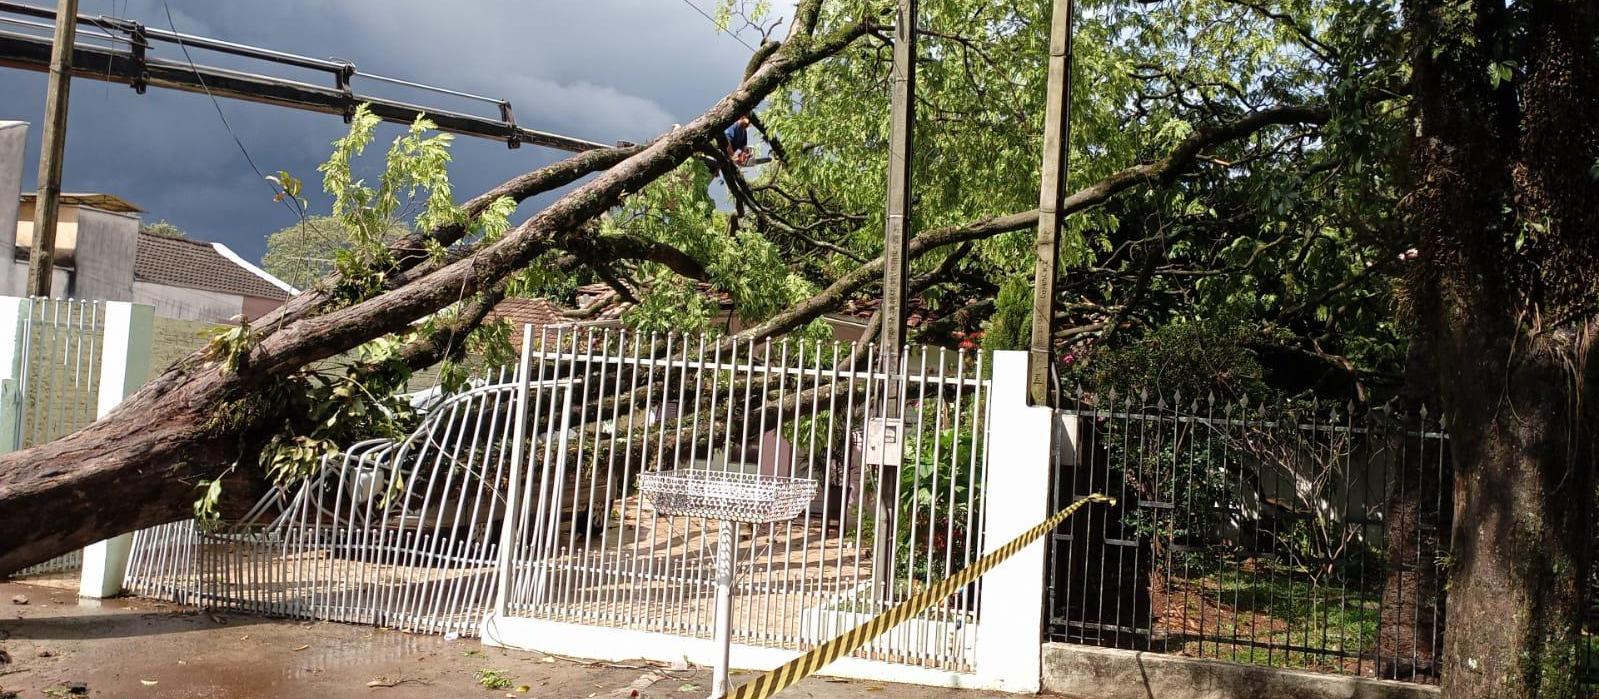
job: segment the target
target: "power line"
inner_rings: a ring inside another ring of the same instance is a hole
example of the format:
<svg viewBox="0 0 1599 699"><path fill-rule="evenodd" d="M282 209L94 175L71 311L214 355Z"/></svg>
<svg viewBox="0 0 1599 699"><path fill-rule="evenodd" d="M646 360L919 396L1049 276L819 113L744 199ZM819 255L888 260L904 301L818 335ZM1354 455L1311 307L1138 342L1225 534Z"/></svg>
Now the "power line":
<svg viewBox="0 0 1599 699"><path fill-rule="evenodd" d="M724 34L732 38L753 53L758 50L746 42L734 32L726 30L716 19L689 0L680 0L685 4L692 8L699 14L704 17L715 25L719 34Z"/></svg>
<svg viewBox="0 0 1599 699"><path fill-rule="evenodd" d="M256 175L273 190L274 196L278 193L277 189L271 186L270 182L265 179L266 175L260 170L240 138L232 128L220 106L220 103L210 89L194 62L186 45L180 37L176 42L180 48L189 66L194 73L205 93L211 101L222 124L233 140ZM169 5L163 0L163 7L171 30L175 35L179 33L175 26Z"/></svg>

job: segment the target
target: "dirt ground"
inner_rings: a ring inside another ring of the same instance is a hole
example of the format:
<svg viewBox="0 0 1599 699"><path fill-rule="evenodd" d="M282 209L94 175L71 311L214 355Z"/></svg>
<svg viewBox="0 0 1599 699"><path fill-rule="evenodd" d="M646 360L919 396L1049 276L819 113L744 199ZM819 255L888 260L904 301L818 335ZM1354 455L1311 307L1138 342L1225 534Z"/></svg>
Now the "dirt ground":
<svg viewBox="0 0 1599 699"><path fill-rule="evenodd" d="M633 697L682 698L707 696L710 672L704 667L677 669L650 663L594 663L481 646L476 640L407 634L361 626L209 613L148 599L78 600L72 590L0 582L0 699L80 696L146 699L251 699L269 697L304 697L396 699L447 697ZM905 699L974 699L1006 694L812 678L785 692L782 697ZM505 680L503 688L489 689L478 678ZM28 603L14 603L20 594Z"/></svg>

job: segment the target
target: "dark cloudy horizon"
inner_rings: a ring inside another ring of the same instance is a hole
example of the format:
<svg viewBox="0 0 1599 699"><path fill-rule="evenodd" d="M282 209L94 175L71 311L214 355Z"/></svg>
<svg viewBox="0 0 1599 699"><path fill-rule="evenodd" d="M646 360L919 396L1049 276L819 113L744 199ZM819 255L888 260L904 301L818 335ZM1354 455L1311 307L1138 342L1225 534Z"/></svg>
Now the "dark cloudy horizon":
<svg viewBox="0 0 1599 699"><path fill-rule="evenodd" d="M751 52L681 0L464 0L446 3L423 0L284 0L262 3L167 0L178 31L321 58L348 59L362 71L511 101L521 126L603 142L642 141L693 117L734 87ZM125 85L78 78L72 84L63 190L115 194L143 208L145 221L169 220L194 238L225 243L247 259L260 260L267 235L297 221L251 168L206 95L151 88L141 96ZM316 167L347 127L339 117L219 98L226 119L263 173L286 170L303 180L315 214L327 212ZM501 142L457 136L451 173L458 201L566 154L528 145L512 151ZM45 73L0 68L0 120L30 121L23 190L34 189L46 82ZM166 29L167 19L161 0L80 0L81 15L116 15ZM494 106L356 80L358 92L495 117ZM261 71L263 65L195 51L196 63ZM270 74L332 86L325 75L269 66ZM369 155L374 164L401 126L384 124ZM183 61L177 46L157 43L156 56ZM548 198L526 202L517 217L525 217ZM709 13L717 0L688 0Z"/></svg>

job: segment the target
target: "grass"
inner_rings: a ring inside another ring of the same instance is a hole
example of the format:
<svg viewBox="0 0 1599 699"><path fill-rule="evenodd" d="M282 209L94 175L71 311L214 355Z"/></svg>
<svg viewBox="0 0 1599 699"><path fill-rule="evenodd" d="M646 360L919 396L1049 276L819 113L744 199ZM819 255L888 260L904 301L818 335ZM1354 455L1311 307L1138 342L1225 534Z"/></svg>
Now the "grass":
<svg viewBox="0 0 1599 699"><path fill-rule="evenodd" d="M1237 662L1302 669L1343 671L1355 669L1357 655L1375 649L1381 629L1380 591L1330 585L1320 586L1301 576L1248 571L1226 570L1205 577L1171 580L1162 613L1162 623L1182 639L1182 653ZM1328 649L1327 653L1284 650L1288 646Z"/></svg>

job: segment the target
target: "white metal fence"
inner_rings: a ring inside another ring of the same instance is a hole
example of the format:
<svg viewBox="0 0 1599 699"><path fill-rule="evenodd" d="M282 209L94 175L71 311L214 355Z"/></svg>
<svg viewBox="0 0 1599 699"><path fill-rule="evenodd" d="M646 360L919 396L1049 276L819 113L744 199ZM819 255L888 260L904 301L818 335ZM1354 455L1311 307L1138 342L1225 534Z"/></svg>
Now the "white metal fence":
<svg viewBox="0 0 1599 699"><path fill-rule="evenodd" d="M827 640L976 559L981 543L985 380L979 358L954 351L916 349L901 357L905 463L884 483L881 467L864 465L861 438L868 416L881 415L886 375L851 367L855 347L838 343L776 342L720 344L706 338L560 331L544 336L530 356L534 376L578 386L569 396L535 393L530 411L548 425L564 414L571 420L562 440L545 440L544 469L529 469L517 496L532 521L518 521L506 558L509 575L504 614L709 639L713 629L715 524L701 518L659 516L635 490L638 473L685 468L812 478L820 484L818 497L797 520L778 524L741 527L732 639L738 643L800 651ZM866 647L862 657L950 670L969 670L976 639L976 585ZM872 542L891 538L890 560L873 560ZM876 513L878 499L892 504L889 518Z"/></svg>
<svg viewBox="0 0 1599 699"><path fill-rule="evenodd" d="M138 533L126 582L130 591L184 602L303 617L380 624L421 631L471 634L500 594L509 615L708 639L712 633L714 527L696 518L656 516L635 488L639 473L682 467L814 478L820 485L818 498L793 522L742 528L734 642L800 651L832 637L977 559L981 549L987 383L979 356L919 348L901 357L905 458L896 478L880 479L881 467L863 465L862 436L867 416L881 414L886 375L855 367L855 348L841 343L777 342L721 344L714 338L562 329L532 339L516 374L498 376L432 407L421 427L404 442L370 441L355 445L297 489L267 497L243 520L207 529L187 521ZM947 670L969 671L976 641L978 586L974 585L863 649L862 657ZM891 538L890 561L873 561L872 542ZM893 515L875 513L880 499Z"/></svg>
<svg viewBox="0 0 1599 699"><path fill-rule="evenodd" d="M12 350L11 379L5 382L3 420L7 423L0 428L8 433L3 440L12 450L49 442L92 423L96 416L105 328L105 305L94 301L34 298L9 300L17 303L16 334ZM14 573L15 578L69 573L82 567L82 551L75 551Z"/></svg>

